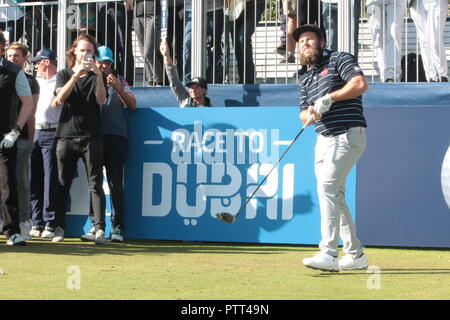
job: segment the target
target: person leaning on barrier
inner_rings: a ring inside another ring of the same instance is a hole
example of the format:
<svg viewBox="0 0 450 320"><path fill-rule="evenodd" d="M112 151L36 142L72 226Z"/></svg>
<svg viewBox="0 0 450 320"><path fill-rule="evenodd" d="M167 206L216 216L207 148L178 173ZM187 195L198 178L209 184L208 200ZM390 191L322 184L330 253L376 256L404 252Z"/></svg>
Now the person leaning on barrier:
<svg viewBox="0 0 450 320"><path fill-rule="evenodd" d="M30 196L30 158L33 147L35 119L34 115L36 110L40 92L39 84L35 77L27 73L25 73L31 89L34 108L32 114L23 128L21 134L17 140L17 155L16 174L18 194L18 199L20 222L20 228L22 237L26 240L31 240L29 234L31 227L30 219L31 215ZM26 65L29 52L26 46L18 42L14 42L9 45L6 51L8 61L19 65L23 70Z"/></svg>
<svg viewBox="0 0 450 320"><path fill-rule="evenodd" d="M108 185L110 191L112 212L111 217L112 226L111 233L111 241L116 242L124 242L123 233L123 175L127 146L127 124L124 112L124 108L128 108L132 111L136 111L136 100L126 80L110 68L114 62L113 53L107 46L102 46L97 49L99 53L96 60L97 67L105 74L108 86L108 97L106 103L101 105L103 152L103 166L105 166ZM93 226L89 232L80 238L85 241L95 241L95 229ZM90 207L90 220L94 224L94 214L92 204Z"/></svg>
<svg viewBox="0 0 450 320"><path fill-rule="evenodd" d="M300 96L300 118L303 123L314 123L315 130L318 134L315 150L315 171L321 218L321 231L322 239L319 245L320 252L313 257L303 259L303 264L310 268L331 271L363 269L368 267L368 262L363 250L361 243L356 234L356 228L349 210L345 202L345 192L346 178L352 168L365 150L366 142L365 130L366 124L362 106L362 93L367 90L368 84L361 69L352 55L344 52L332 52L326 49L322 31L315 25L304 25L294 31L293 36L299 45L301 65L308 65L308 70L299 78ZM338 261L338 253L339 236L343 241L343 249L345 256Z"/></svg>
<svg viewBox="0 0 450 320"><path fill-rule="evenodd" d="M55 196L57 181L56 143L55 134L61 112L61 107L52 108L51 103L54 98L54 94L56 82L57 64L56 55L54 51L49 49L42 49L31 60L37 69L39 86L40 86L40 95L35 116L35 123L34 146L31 155L30 187L31 193L31 229L29 233L30 237L42 237L44 238L53 237L53 233L51 225L55 217Z"/></svg>
<svg viewBox="0 0 450 320"><path fill-rule="evenodd" d="M173 64L168 45L166 41L162 41L160 45L160 50L164 60L164 64L171 88L181 108L188 107L211 107L210 99L206 97L207 91L207 81L199 76L192 79L185 85L189 87L189 91L185 89L179 77L177 69Z"/></svg>
<svg viewBox="0 0 450 320"><path fill-rule="evenodd" d="M54 106L62 106L61 114L56 132L57 142L56 150L58 169L58 178L59 182L56 189L55 220L50 224L54 231L53 242L64 241L65 218L70 190L79 158L82 158L85 164L95 218L96 244L106 244L105 231L105 197L103 186L102 137L102 125L100 107L105 101L107 96L106 87L106 79L95 63L94 55L98 54L96 41L92 36L85 34L76 38L67 54L68 67L57 72Z"/></svg>
<svg viewBox="0 0 450 320"><path fill-rule="evenodd" d="M6 245L22 245L26 243L20 234L16 174L17 148L16 141L19 137L22 129L32 114L33 110L33 102L30 87L24 72L19 66L6 60L2 56L6 44L6 40L2 32L0 32L0 102L0 140L0 181L0 211L3 222L3 230L6 234L7 241ZM20 101L22 105L20 112L17 113Z"/></svg>

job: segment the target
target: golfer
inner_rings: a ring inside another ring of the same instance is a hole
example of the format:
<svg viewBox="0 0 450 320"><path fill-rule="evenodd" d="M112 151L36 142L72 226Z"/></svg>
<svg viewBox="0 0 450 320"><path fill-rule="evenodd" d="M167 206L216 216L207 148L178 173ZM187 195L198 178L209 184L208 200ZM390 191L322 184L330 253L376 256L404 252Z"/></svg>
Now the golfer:
<svg viewBox="0 0 450 320"><path fill-rule="evenodd" d="M314 124L315 130L318 134L315 149L315 171L321 216L321 233L320 252L313 257L303 259L303 264L310 268L331 271L362 269L367 268L368 262L359 239L357 238L355 225L350 212L345 202L345 187L347 175L365 150L366 144L366 138L365 134L366 122L363 112L361 94L369 88L361 69L352 55L344 52L333 52L326 50L322 30L314 25L304 25L293 31L293 36L299 46L301 64L306 65L308 69L299 80L301 109L300 118L303 123L310 121ZM338 261L338 248L339 236L342 240L345 256Z"/></svg>

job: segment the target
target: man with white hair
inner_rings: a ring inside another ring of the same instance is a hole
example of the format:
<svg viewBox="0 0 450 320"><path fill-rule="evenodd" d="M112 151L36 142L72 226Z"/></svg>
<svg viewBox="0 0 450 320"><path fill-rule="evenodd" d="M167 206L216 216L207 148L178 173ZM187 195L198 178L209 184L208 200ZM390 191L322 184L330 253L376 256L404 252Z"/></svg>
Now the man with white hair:
<svg viewBox="0 0 450 320"><path fill-rule="evenodd" d="M32 227L30 231L30 236L35 237L52 237L51 224L55 217L55 196L57 180L56 143L55 135L61 112L61 107L53 108L51 105L54 98L54 94L56 83L57 64L56 53L52 50L44 48L37 53L31 60L35 65L40 76L38 80L41 92L37 107L35 118L35 133L34 146L31 156L31 172L30 176L31 202L32 213L31 218Z"/></svg>

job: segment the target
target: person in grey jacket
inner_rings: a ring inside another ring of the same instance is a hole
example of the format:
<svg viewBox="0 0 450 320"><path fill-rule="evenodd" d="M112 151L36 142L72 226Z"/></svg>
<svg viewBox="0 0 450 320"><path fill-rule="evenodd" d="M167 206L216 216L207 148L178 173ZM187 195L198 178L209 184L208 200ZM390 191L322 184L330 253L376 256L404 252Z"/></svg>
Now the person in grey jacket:
<svg viewBox="0 0 450 320"><path fill-rule="evenodd" d="M190 88L187 90L183 85L179 77L177 69L172 60L167 42L163 40L160 45L160 51L164 59L164 64L166 72L167 73L171 89L175 96L181 108L188 107L211 107L210 99L206 97L207 91L207 82L204 78L198 77L193 78L185 85Z"/></svg>

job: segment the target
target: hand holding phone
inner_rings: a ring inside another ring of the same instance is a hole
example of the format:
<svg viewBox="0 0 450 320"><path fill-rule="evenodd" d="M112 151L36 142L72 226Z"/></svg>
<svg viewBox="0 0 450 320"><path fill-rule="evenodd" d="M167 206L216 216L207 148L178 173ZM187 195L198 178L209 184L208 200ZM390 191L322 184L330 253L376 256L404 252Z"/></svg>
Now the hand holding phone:
<svg viewBox="0 0 450 320"><path fill-rule="evenodd" d="M84 55L84 61L90 62L93 61L93 54L87 53Z"/></svg>

